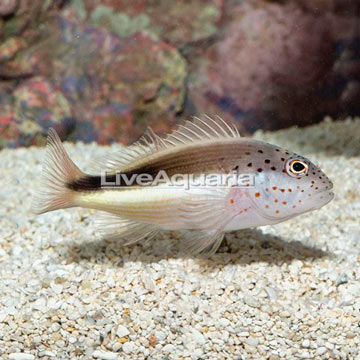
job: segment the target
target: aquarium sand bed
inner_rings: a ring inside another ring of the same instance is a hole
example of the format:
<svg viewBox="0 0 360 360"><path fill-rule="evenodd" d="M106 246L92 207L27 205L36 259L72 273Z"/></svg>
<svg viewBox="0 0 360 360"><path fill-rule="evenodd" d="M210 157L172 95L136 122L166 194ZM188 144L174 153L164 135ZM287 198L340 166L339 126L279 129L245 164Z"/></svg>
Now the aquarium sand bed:
<svg viewBox="0 0 360 360"><path fill-rule="evenodd" d="M39 148L0 151L0 220L0 359L7 359L239 359L360 359L360 229L359 225L360 213L360 119L334 123L328 119L321 124L302 129L293 128L272 133L257 133L255 137L294 150L319 164L334 183L335 199L319 211L309 213L280 224L230 233L216 254L209 259L183 258L177 255L181 234L176 232L165 233L148 243L122 249L116 241L101 240L95 230L95 211L80 209L67 209L37 216L31 213L31 198L38 184L45 149ZM95 144L67 144L66 149L81 169L86 169L94 159L110 150Z"/></svg>

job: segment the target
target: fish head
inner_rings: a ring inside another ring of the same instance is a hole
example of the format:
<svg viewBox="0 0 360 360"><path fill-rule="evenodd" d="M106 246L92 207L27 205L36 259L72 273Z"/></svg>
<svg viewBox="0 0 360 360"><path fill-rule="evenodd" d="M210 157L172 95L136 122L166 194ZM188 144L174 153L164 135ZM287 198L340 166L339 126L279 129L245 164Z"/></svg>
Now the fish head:
<svg viewBox="0 0 360 360"><path fill-rule="evenodd" d="M266 144L269 146L262 146L261 152L257 154L256 158L253 162L254 174L254 184L249 190L249 195L257 212L265 219L264 223L275 223L283 221L303 213L321 208L332 200L335 194L332 191L333 185L331 181L322 170L308 159L304 157L279 148Z"/></svg>

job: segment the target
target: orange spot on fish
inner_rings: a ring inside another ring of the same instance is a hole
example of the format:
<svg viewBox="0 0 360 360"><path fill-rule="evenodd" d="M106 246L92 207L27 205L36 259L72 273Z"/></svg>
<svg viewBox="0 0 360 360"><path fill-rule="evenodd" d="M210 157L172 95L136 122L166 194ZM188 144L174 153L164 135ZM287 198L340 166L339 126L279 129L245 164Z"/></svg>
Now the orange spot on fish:
<svg viewBox="0 0 360 360"><path fill-rule="evenodd" d="M285 205L288 203L285 201L283 201L282 204Z"/></svg>
<svg viewBox="0 0 360 360"><path fill-rule="evenodd" d="M267 192L270 190L267 188L264 190Z"/></svg>
<svg viewBox="0 0 360 360"><path fill-rule="evenodd" d="M265 208L269 208L269 205L265 205Z"/></svg>
<svg viewBox="0 0 360 360"><path fill-rule="evenodd" d="M280 189L281 192L285 192L285 189Z"/></svg>
<svg viewBox="0 0 360 360"><path fill-rule="evenodd" d="M231 204L234 204L234 200L232 198L230 201Z"/></svg>
<svg viewBox="0 0 360 360"><path fill-rule="evenodd" d="M255 197L260 197L260 193L258 191L255 195Z"/></svg>
<svg viewBox="0 0 360 360"><path fill-rule="evenodd" d="M279 214L279 210L276 210L276 214Z"/></svg>
<svg viewBox="0 0 360 360"><path fill-rule="evenodd" d="M278 201L278 199L275 199L274 202L277 203Z"/></svg>
<svg viewBox="0 0 360 360"><path fill-rule="evenodd" d="M278 188L275 186L271 188L274 190L276 190Z"/></svg>
<svg viewBox="0 0 360 360"><path fill-rule="evenodd" d="M292 188L291 190L289 187L288 192L292 192Z"/></svg>

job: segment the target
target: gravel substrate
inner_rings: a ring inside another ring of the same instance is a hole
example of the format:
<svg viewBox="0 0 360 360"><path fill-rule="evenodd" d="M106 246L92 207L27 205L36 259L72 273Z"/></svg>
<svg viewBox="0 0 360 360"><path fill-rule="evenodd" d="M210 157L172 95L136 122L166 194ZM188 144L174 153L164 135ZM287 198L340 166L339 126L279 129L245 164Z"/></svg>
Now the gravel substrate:
<svg viewBox="0 0 360 360"><path fill-rule="evenodd" d="M303 215L281 224L229 234L217 253L208 260L176 257L179 238L178 232L165 234L148 243L122 249L116 242L101 240L95 233L94 212L81 209L71 209L35 216L30 211L32 194L38 182L44 150L39 148L0 151L0 220L0 359L206 359L360 359L360 193L360 119L334 123L328 120L321 124L303 129L295 128L274 133L257 133L256 137L294 150L318 163L334 182L335 199L321 210ZM66 144L69 154L81 168L108 149L96 145Z"/></svg>

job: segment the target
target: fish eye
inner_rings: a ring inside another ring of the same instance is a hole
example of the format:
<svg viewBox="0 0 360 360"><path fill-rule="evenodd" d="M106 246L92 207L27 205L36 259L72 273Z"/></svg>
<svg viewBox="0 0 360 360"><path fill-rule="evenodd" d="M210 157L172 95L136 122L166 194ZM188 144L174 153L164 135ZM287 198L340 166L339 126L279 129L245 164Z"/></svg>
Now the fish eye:
<svg viewBox="0 0 360 360"><path fill-rule="evenodd" d="M301 160L297 159L290 159L287 164L286 169L287 167L287 172L292 176L305 176L308 171L308 164L305 162Z"/></svg>

